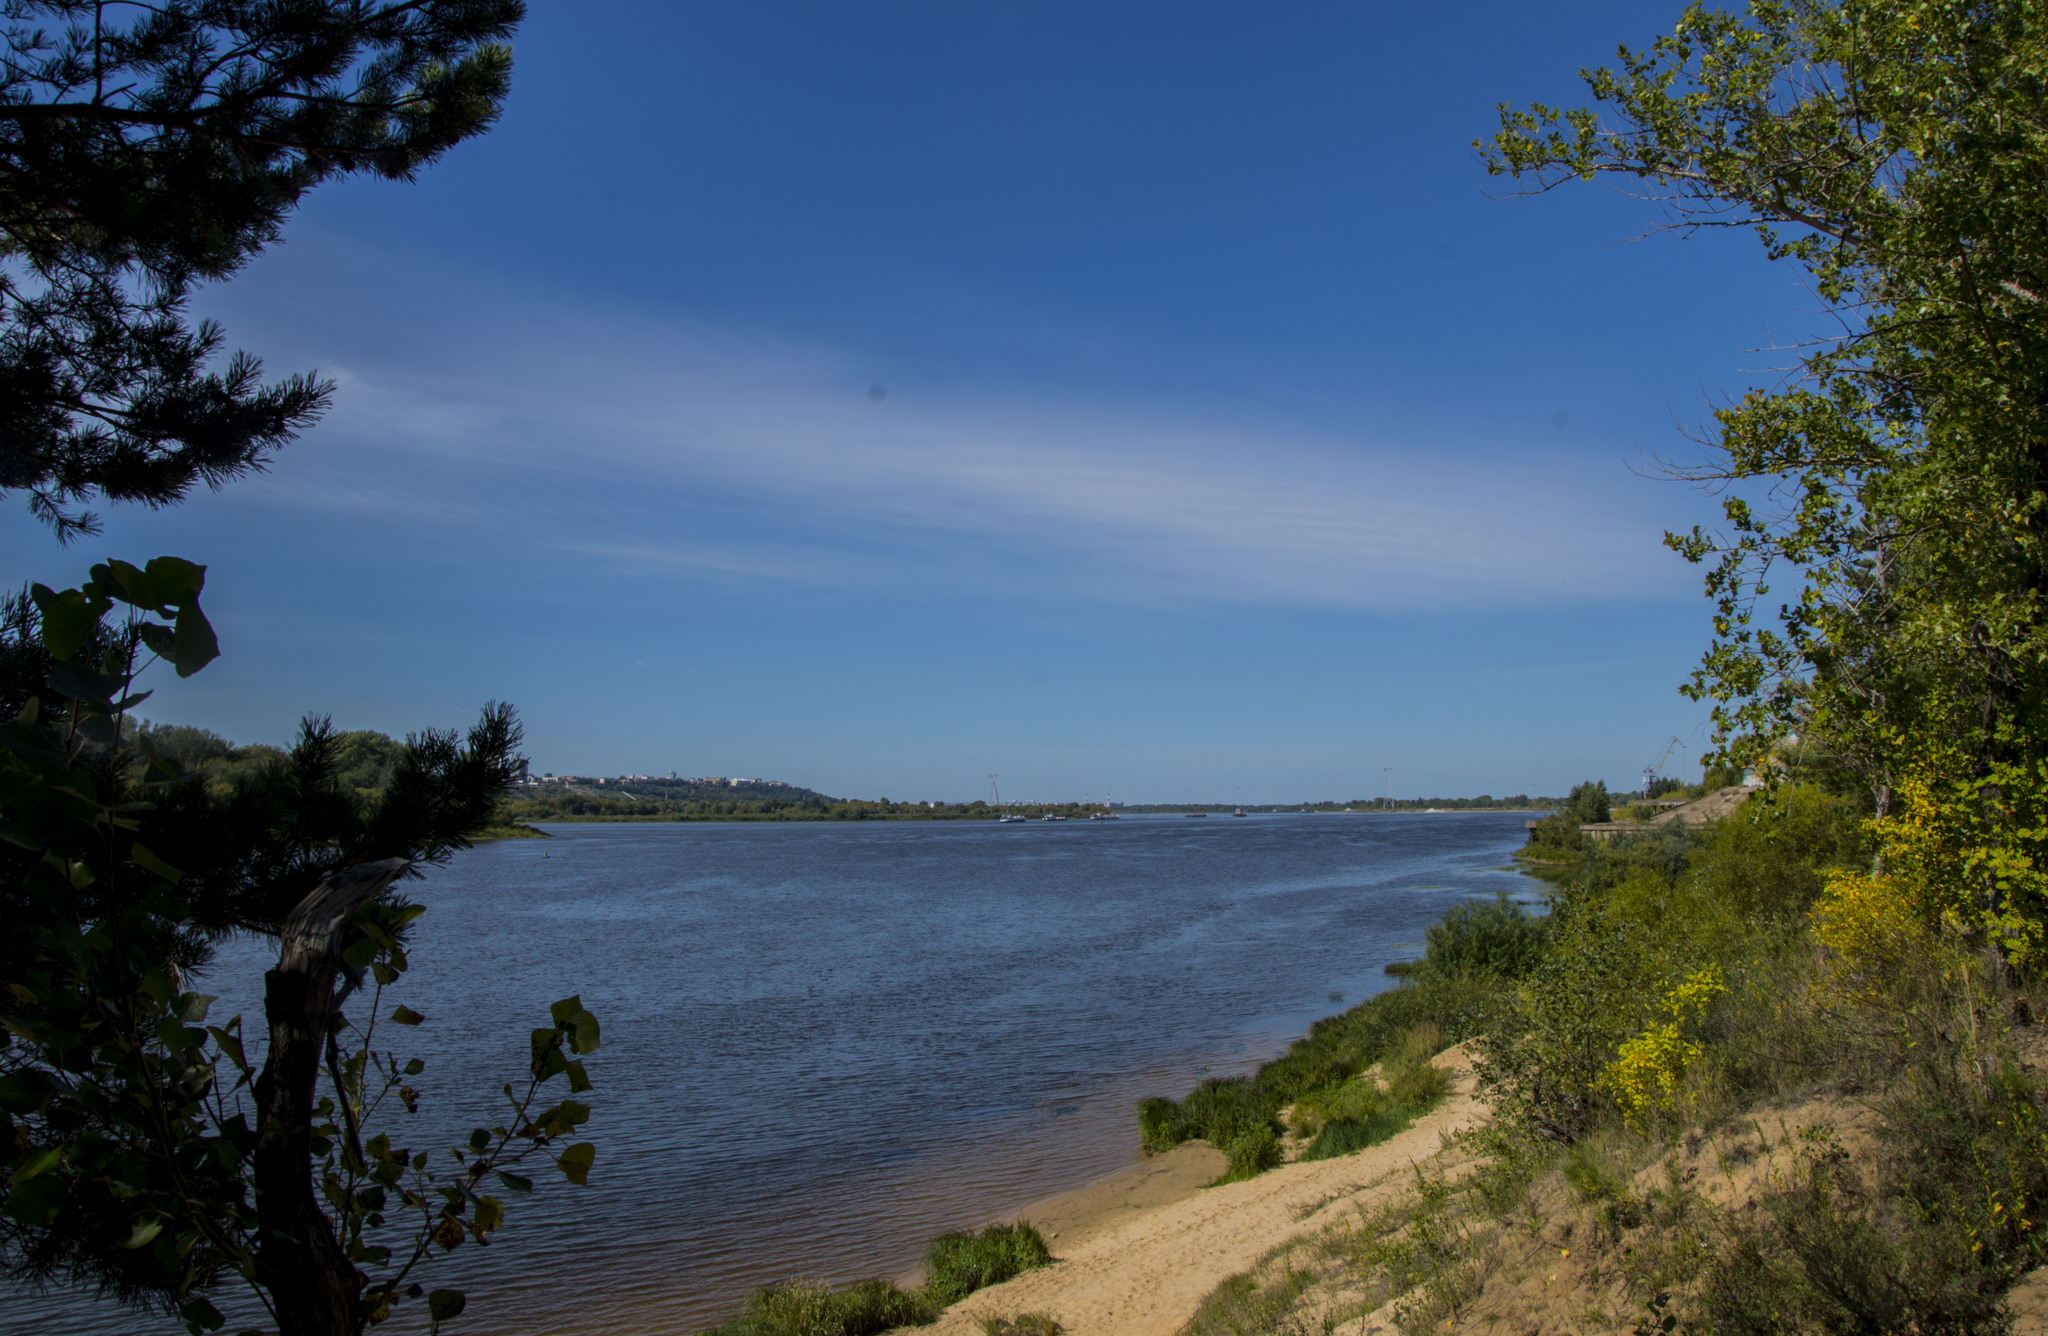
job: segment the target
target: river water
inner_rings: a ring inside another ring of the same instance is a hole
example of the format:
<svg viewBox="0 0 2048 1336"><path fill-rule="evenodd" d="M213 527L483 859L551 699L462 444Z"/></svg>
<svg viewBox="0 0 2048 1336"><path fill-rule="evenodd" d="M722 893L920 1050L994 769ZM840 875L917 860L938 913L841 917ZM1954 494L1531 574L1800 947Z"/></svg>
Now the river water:
<svg viewBox="0 0 2048 1336"><path fill-rule="evenodd" d="M491 1121L490 1092L522 1073L527 1033L554 999L577 992L603 1022L604 1048L589 1061L597 1165L583 1190L545 1176L533 1197L508 1200L508 1227L488 1249L466 1247L436 1265L427 1283L469 1288L471 1307L454 1329L489 1336L686 1332L730 1315L751 1287L796 1274L840 1281L905 1272L932 1233L984 1224L1135 1161L1134 1100L1149 1093L1180 1094L1204 1075L1246 1071L1279 1052L1312 1021L1389 985L1385 963L1418 955L1425 926L1464 897L1536 889L1504 864L1525 837L1521 813L1128 817L1114 822L557 825L552 838L481 845L413 886L428 910L396 999L427 1015L400 1053L425 1059L422 1113L392 1129L400 1145L447 1145L446 1130ZM59 1336L172 1333L178 1324L77 1295L0 1293L0 1331ZM263 951L236 943L200 986L222 994L214 1019L241 1011L256 1022Z"/></svg>

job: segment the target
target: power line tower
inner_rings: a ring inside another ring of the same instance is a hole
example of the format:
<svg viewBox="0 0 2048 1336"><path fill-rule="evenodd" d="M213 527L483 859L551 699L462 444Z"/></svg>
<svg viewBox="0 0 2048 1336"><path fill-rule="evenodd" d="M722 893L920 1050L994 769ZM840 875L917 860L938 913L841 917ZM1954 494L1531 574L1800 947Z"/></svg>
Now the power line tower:
<svg viewBox="0 0 2048 1336"><path fill-rule="evenodd" d="M1394 796L1391 778L1391 767L1383 767L1386 777L1385 787L1383 795L1383 809L1389 810L1393 807Z"/></svg>
<svg viewBox="0 0 2048 1336"><path fill-rule="evenodd" d="M991 791L989 805L992 809L1000 810L1000 800L996 782L999 775L992 773L989 777L991 781Z"/></svg>

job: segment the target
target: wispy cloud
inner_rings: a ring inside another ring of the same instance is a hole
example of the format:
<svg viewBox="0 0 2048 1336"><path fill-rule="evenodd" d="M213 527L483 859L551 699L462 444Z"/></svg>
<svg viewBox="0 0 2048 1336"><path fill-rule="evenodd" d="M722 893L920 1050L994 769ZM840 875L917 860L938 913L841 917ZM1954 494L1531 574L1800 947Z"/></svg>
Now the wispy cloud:
<svg viewBox="0 0 2048 1336"><path fill-rule="evenodd" d="M622 315L465 297L414 303L429 315L395 336L340 345L339 403L316 448L251 493L252 498L445 518L457 512L582 558L695 579L756 579L830 586L912 578L945 587L1014 586L1115 598L1223 600L1376 608L1484 604L1676 593L1675 572L1653 559L1654 535L1616 496L1629 481L1618 467L1606 482L1498 447L1426 454L1399 438L1349 437L1287 419L1217 421L1180 406L986 393L876 390L851 354ZM378 482L364 482L363 451L379 456Z"/></svg>

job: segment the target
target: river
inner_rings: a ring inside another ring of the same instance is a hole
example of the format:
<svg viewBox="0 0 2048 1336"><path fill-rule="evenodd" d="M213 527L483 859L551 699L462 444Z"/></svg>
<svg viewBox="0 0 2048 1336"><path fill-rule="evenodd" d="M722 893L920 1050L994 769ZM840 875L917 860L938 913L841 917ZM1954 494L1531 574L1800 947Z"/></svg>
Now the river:
<svg viewBox="0 0 2048 1336"><path fill-rule="evenodd" d="M508 1200L508 1227L488 1249L466 1247L436 1265L428 1284L467 1287L471 1307L453 1329L495 1336L684 1332L728 1316L751 1287L793 1274L843 1280L903 1273L932 1233L985 1223L1134 1162L1133 1101L1149 1093L1180 1094L1204 1075L1246 1071L1280 1051L1312 1021L1389 985L1385 963L1418 955L1426 925L1463 897L1538 889L1505 865L1524 837L1522 813L1168 817L1010 825L983 822L559 825L550 839L484 844L412 885L426 906L410 971L392 996L428 1017L400 1051L424 1059L423 1113L392 1128L397 1142L423 1148L489 1114L490 1092L522 1072L527 1033L554 999L577 992L603 1022L604 1046L590 1061L596 1168L584 1190L544 1178L533 1197ZM4 1330L52 1336L152 1336L181 1326L79 1295L0 1293ZM255 1021L264 950L232 943L200 986L222 994L214 1019L242 1011Z"/></svg>

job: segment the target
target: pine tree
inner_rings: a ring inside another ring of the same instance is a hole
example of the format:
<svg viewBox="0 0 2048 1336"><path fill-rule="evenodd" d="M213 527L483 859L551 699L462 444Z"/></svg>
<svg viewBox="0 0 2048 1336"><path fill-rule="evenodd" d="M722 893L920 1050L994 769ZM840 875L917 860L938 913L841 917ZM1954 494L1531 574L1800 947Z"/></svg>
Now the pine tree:
<svg viewBox="0 0 2048 1336"><path fill-rule="evenodd" d="M495 121L510 83L509 35L524 11L520 0L437 0L376 4L328 0L173 0L135 8L79 0L11 0L0 6L7 60L0 67L0 490L27 492L33 511L65 538L96 531L95 517L77 506L93 497L162 506L255 469L321 414L331 387L306 374L265 384L258 360L239 352L222 362L223 330L186 317L194 286L231 276L270 243L305 192L324 181L363 172L400 181Z"/></svg>
<svg viewBox="0 0 2048 1336"><path fill-rule="evenodd" d="M354 784L361 757L324 719L307 719L296 747L222 791L157 751L134 715L151 672L198 673L219 651L200 604L205 568L163 556L142 566L108 560L76 589L34 587L0 609L0 900L0 1268L32 1280L77 1286L178 1313L195 1335L224 1325L214 1294L243 1285L285 1336L354 1336L417 1300L435 1329L464 1310L462 1293L421 1284L429 1258L501 1227L504 1194L533 1190L521 1166L544 1159L580 1185L595 1151L575 1137L589 1107L544 1095L559 1078L573 1097L590 1088L580 1057L598 1046L597 1022L575 997L555 1002L496 1126L477 1128L449 1157L397 1144L378 1122L415 1105L418 1060L399 1062L390 1036L427 1019L388 999L422 910L400 888L486 826L521 761L511 707L491 704L465 738L429 730L381 756L374 788ZM253 357L218 358L223 332L185 319L194 286L230 277L275 238L303 193L325 180L365 172L401 180L494 121L506 92L518 1L169 0L150 6L11 0L0 90L0 489L21 491L61 540L95 531L91 497L161 506L254 469L319 415L330 389L308 375L265 384ZM262 1046L239 1018L215 1018L191 981L229 932L275 937L279 963L266 974Z"/></svg>

